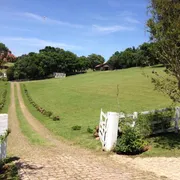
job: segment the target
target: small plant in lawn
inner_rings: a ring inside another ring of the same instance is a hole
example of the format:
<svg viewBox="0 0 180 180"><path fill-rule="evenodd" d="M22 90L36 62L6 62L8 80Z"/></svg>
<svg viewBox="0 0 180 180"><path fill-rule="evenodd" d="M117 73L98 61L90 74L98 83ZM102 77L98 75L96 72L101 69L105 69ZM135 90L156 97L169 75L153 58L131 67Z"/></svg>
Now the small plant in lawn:
<svg viewBox="0 0 180 180"><path fill-rule="evenodd" d="M77 130L81 130L81 126L77 125L73 126L72 125L72 130L76 131Z"/></svg>
<svg viewBox="0 0 180 180"><path fill-rule="evenodd" d="M99 137L99 126L96 126L93 134L95 138Z"/></svg>
<svg viewBox="0 0 180 180"><path fill-rule="evenodd" d="M129 126L125 126L127 127L124 127L122 135L119 137L118 138L116 146L114 149L115 152L119 154L126 154L133 155L141 153L144 151L145 147L147 144L143 138L143 137L138 131L136 128L133 128Z"/></svg>
<svg viewBox="0 0 180 180"><path fill-rule="evenodd" d="M87 132L91 134L95 131L93 129L88 126L87 131Z"/></svg>
<svg viewBox="0 0 180 180"><path fill-rule="evenodd" d="M54 115L53 120L56 121L60 120L60 117L59 116L55 116Z"/></svg>

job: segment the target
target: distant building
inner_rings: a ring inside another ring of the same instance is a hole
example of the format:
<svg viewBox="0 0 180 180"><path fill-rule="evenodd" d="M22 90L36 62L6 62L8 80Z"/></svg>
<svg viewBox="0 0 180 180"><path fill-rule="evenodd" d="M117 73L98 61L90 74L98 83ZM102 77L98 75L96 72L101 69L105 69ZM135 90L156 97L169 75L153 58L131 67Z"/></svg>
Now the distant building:
<svg viewBox="0 0 180 180"><path fill-rule="evenodd" d="M99 71L103 71L112 70L112 68L109 64L105 63L101 64L100 64L96 66L95 65L95 70Z"/></svg>

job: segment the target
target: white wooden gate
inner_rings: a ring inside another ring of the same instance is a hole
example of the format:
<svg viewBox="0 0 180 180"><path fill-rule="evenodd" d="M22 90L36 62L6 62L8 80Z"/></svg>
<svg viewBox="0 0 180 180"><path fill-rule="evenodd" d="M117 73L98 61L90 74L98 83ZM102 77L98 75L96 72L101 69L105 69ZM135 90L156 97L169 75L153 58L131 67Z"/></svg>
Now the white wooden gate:
<svg viewBox="0 0 180 180"><path fill-rule="evenodd" d="M104 113L103 112L101 108L100 119L99 130L99 134L100 140L102 144L102 148L107 151L111 151L115 145L117 140L118 131L119 117L119 113L114 112L110 112Z"/></svg>
<svg viewBox="0 0 180 180"><path fill-rule="evenodd" d="M100 140L102 144L102 148L107 151L111 151L116 143L118 134L118 128L119 120L126 118L131 118L133 119L133 123L131 124L127 122L126 124L127 124L132 127L135 127L136 123L137 118L138 120L138 113L136 112L135 112L132 114L128 114L126 115L123 113L110 112L104 113L101 108L100 117L99 130L99 134ZM172 121L174 122L174 126L169 128L170 129L161 129L157 131L153 132L153 134L155 134L163 132L169 132L173 131L177 132L180 130L179 126L180 126L179 118L180 120L180 107L176 107L175 110L175 117L173 118L167 119L168 121ZM167 109L162 109L158 110L148 111L140 112L139 114L141 114L143 115L158 112L163 112L169 110ZM161 123L162 122L157 121L153 121L152 124L153 125Z"/></svg>
<svg viewBox="0 0 180 180"><path fill-rule="evenodd" d="M105 146L106 139L107 125L107 114L105 114L102 110L101 108L100 117L99 130L99 134L100 140L102 144L102 147L104 150Z"/></svg>

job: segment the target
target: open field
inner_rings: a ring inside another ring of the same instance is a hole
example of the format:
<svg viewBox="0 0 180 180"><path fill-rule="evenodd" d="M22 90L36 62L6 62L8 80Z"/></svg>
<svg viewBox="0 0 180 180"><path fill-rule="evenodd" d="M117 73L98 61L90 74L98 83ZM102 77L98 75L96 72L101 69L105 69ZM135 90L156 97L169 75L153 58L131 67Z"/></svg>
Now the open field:
<svg viewBox="0 0 180 180"><path fill-rule="evenodd" d="M25 83L30 94L30 95L37 104L44 108L53 112L61 117L61 121L53 121L48 118L43 116L30 105L25 97L24 93L25 102L32 114L44 123L46 127L47 127L56 134L77 143L90 148L100 148L100 143L96 141L92 138L92 135L87 133L88 126L94 128L99 122L99 116L101 107L105 111L118 111L118 110L131 113L135 111L142 111L163 108L171 104L171 101L161 93L154 91L154 88L149 79L142 75L143 72L150 75L153 69L149 68L142 69L140 68L132 68L123 70L107 72L93 72L81 75L73 76L62 79L53 79L40 81L28 82ZM74 131L70 128L75 125L83 126L80 131ZM119 85L119 95L120 109L117 104L117 85ZM162 71L162 68L158 68L158 71Z"/></svg>

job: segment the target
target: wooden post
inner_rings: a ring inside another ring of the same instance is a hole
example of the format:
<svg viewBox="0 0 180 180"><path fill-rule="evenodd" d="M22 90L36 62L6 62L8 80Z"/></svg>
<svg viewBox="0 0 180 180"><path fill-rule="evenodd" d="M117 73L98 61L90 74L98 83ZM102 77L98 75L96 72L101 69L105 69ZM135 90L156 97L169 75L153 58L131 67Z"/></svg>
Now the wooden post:
<svg viewBox="0 0 180 180"><path fill-rule="evenodd" d="M175 110L175 132L178 133L179 127L178 123L180 116L180 107L176 107Z"/></svg>
<svg viewBox="0 0 180 180"><path fill-rule="evenodd" d="M105 150L107 151L111 151L116 144L117 140L118 132L119 116L119 113L113 112L108 112L107 115L108 118L107 123L107 130L106 135Z"/></svg>

